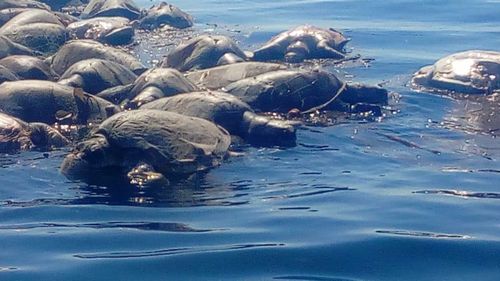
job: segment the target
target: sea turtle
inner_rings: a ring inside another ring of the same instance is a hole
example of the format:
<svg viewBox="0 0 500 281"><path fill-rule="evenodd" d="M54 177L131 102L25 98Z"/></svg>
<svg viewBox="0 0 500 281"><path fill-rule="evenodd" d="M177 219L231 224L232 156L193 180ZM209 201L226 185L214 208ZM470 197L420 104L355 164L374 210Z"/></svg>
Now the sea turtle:
<svg viewBox="0 0 500 281"><path fill-rule="evenodd" d="M39 9L50 10L50 7L47 5L38 1L32 0L4 0L0 1L0 10L4 9L15 8L35 8Z"/></svg>
<svg viewBox="0 0 500 281"><path fill-rule="evenodd" d="M97 17L95 18L87 19L72 23L67 26L70 36L74 39L92 39L106 44L115 45L121 45L128 44L132 41L134 34L134 29L130 24L130 20L123 17Z"/></svg>
<svg viewBox="0 0 500 281"><path fill-rule="evenodd" d="M223 87L228 85L233 82L250 77L253 77L267 72L286 69L286 67L280 64L257 62L241 62L243 63L238 63L214 67L212 68L194 71L187 73L186 77L197 85L198 87L213 90L220 89Z"/></svg>
<svg viewBox="0 0 500 281"><path fill-rule="evenodd" d="M168 178L186 176L193 173L205 171L220 164L227 154L230 143L230 136L225 130L206 120L202 119L159 110L134 110L116 114L105 121L85 140L78 144L74 150L64 159L61 168L62 173L72 179L81 179L85 180L87 176L94 177L100 171L110 175L115 172L123 178L129 171L134 172L136 166L148 165Z"/></svg>
<svg viewBox="0 0 500 281"><path fill-rule="evenodd" d="M9 69L6 67L0 64L0 84L6 81L15 81L19 80L18 76Z"/></svg>
<svg viewBox="0 0 500 281"><path fill-rule="evenodd" d="M101 43L91 40L73 40L68 42L60 48L58 52L48 59L51 63L52 67L56 73L60 75L64 73L70 66L79 61L94 58L112 61L123 65L135 73L140 74L144 72L146 68L138 59L122 50L108 46L106 46Z"/></svg>
<svg viewBox="0 0 500 281"><path fill-rule="evenodd" d="M148 9L146 13L139 21L139 27L145 29L154 29L159 27L165 25L181 29L191 27L193 24L193 18L188 14L184 12L175 6L164 2L162 2Z"/></svg>
<svg viewBox="0 0 500 281"><path fill-rule="evenodd" d="M92 0L86 7L81 15L84 19L88 18L101 17L124 17L129 19L134 20L138 19L141 13L140 9L138 8L132 0Z"/></svg>
<svg viewBox="0 0 500 281"><path fill-rule="evenodd" d="M340 109L344 108L344 103L354 104L362 102L382 104L387 103L388 96L387 91L381 88L360 85L350 86L340 80L334 74L319 70L279 70L262 74L254 77L243 79L228 85L224 89L229 93L238 97L258 111L277 112L282 112L286 113L292 109L298 109L301 111L307 111L315 109Z"/></svg>
<svg viewBox="0 0 500 281"><path fill-rule="evenodd" d="M65 27L60 21L58 17L52 13L48 11L37 9L28 9L10 20L0 28L0 34L5 36L15 42L30 48L44 54L50 54L55 52L61 46L65 43L68 37Z"/></svg>
<svg viewBox="0 0 500 281"><path fill-rule="evenodd" d="M0 65L4 66L10 70L14 73L21 79L48 80L54 80L56 75L49 65L43 60L39 58L31 56L19 55L15 55L6 57L0 60Z"/></svg>
<svg viewBox="0 0 500 281"><path fill-rule="evenodd" d="M54 82L34 80L22 80L24 81L5 82L0 85L0 110L8 114L28 122L41 122L49 124L53 124L57 122L68 122L72 124L87 124L90 122L99 122L119 111L119 108L107 101L102 99L85 93L80 89L62 85Z"/></svg>
<svg viewBox="0 0 500 281"><path fill-rule="evenodd" d="M38 9L22 9L20 13L19 13L4 25L0 29L2 31L13 28L21 26L26 25L37 23L45 23L50 24L63 25L62 23L56 15L50 11Z"/></svg>
<svg viewBox="0 0 500 281"><path fill-rule="evenodd" d="M46 124L40 123L28 123L16 118L0 112L0 153L13 153L22 150L39 149L46 150L55 147L62 147L68 145L69 141L56 130Z"/></svg>
<svg viewBox="0 0 500 281"><path fill-rule="evenodd" d="M201 35L186 42L180 45L169 53L163 62L161 67L169 67L178 69L180 71L185 71L208 68L224 64L227 57L223 57L227 54L231 54L242 59L246 59L247 57L245 53L239 48L233 40L225 36L205 35Z"/></svg>
<svg viewBox="0 0 500 281"><path fill-rule="evenodd" d="M59 84L66 85L77 88L81 88L86 92L92 94L96 94L106 89L121 85L126 85L134 82L137 77L134 73L124 66L115 62L99 59L89 59L80 61L74 64L63 74L58 82Z"/></svg>
<svg viewBox="0 0 500 281"><path fill-rule="evenodd" d="M443 93L481 94L486 95L491 94L495 92L500 93L500 52L492 51L471 50L453 54L445 57L439 60L433 65L423 67L412 76L411 85L416 88Z"/></svg>
<svg viewBox="0 0 500 281"><path fill-rule="evenodd" d="M71 6L76 6L85 5L89 3L89 0L37 0L44 3L50 6L51 9L55 11L60 10L64 7Z"/></svg>
<svg viewBox="0 0 500 281"><path fill-rule="evenodd" d="M160 98L170 96L181 93L197 91L197 87L177 70L169 68L154 68L147 71L138 77L134 83L134 85L129 94L128 99L131 99L129 106L135 108L152 101Z"/></svg>
<svg viewBox="0 0 500 281"><path fill-rule="evenodd" d="M186 93L160 99L144 105L139 109L154 109L163 110L205 119L213 122L223 127L232 135L236 135L253 144L268 146L291 146L295 145L296 138L295 129L290 122L279 120L274 120L264 116L259 116L254 113L250 106L234 96L223 92L207 91L209 92L198 92Z"/></svg>
<svg viewBox="0 0 500 281"><path fill-rule="evenodd" d="M2 35L0 35L0 59L1 59L8 56L15 55L34 55L35 53L34 51L24 46L14 42L8 38Z"/></svg>
<svg viewBox="0 0 500 281"><path fill-rule="evenodd" d="M349 40L345 38L343 34L333 29L324 29L309 25L302 25L273 37L272 39L254 52L253 59L257 61L282 60L293 63L297 63L307 59L317 59L324 58L341 59L345 57L343 49L345 45Z"/></svg>

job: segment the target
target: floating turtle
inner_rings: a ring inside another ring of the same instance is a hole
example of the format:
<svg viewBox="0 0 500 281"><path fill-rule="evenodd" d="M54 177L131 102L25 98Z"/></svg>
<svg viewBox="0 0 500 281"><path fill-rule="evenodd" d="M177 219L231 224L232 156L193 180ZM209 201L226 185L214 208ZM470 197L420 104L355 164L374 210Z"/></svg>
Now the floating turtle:
<svg viewBox="0 0 500 281"><path fill-rule="evenodd" d="M92 0L86 7L81 15L84 19L88 18L103 17L124 17L133 20L138 19L141 13L139 8L135 4L132 0Z"/></svg>
<svg viewBox="0 0 500 281"><path fill-rule="evenodd" d="M14 42L5 36L1 35L0 36L0 59L1 59L8 56L15 55L28 55L30 56L35 54L36 53L32 50L26 47Z"/></svg>
<svg viewBox="0 0 500 281"><path fill-rule="evenodd" d="M131 100L129 106L135 108L159 98L171 96L176 94L196 91L198 88L178 71L170 68L154 68L147 71L138 77L134 83L134 86L131 90L128 98Z"/></svg>
<svg viewBox="0 0 500 281"><path fill-rule="evenodd" d="M89 59L80 61L74 64L63 74L58 82L60 84L70 86L76 88L81 88L86 92L92 94L96 94L106 89L121 85L125 85L133 83L137 77L134 73L124 66L115 62L99 59Z"/></svg>
<svg viewBox="0 0 500 281"><path fill-rule="evenodd" d="M247 58L246 54L239 48L233 40L225 36L201 35L182 44L169 53L163 62L162 67L169 67L178 69L180 71L185 71L208 68L223 64L227 64L227 54L235 60L234 57L242 58L240 59L243 60Z"/></svg>
<svg viewBox="0 0 500 281"><path fill-rule="evenodd" d="M243 62L233 64L225 65L207 69L194 71L187 73L186 76L189 80L195 83L198 87L213 90L220 89L232 83L249 77L253 77L267 72L286 69L286 67L279 64L259 62Z"/></svg>
<svg viewBox="0 0 500 281"><path fill-rule="evenodd" d="M193 26L193 18L188 14L184 12L175 6L164 2L162 2L150 8L146 13L139 21L139 26L144 29L148 29L151 30L165 25L180 29L187 28Z"/></svg>
<svg viewBox="0 0 500 281"><path fill-rule="evenodd" d="M0 153L12 153L21 150L39 149L46 150L55 147L62 147L68 145L69 141L56 130L45 124L41 123L27 123L17 118L1 113L0 114Z"/></svg>
<svg viewBox="0 0 500 281"><path fill-rule="evenodd" d="M85 5L89 3L89 0L38 0L50 6L51 9L55 11L60 10L65 7L70 6L76 6Z"/></svg>
<svg viewBox="0 0 500 281"><path fill-rule="evenodd" d="M68 35L64 26L54 14L45 10L35 9L28 9L10 20L0 28L0 34L5 36L15 42L30 48L44 54L49 54L53 53L67 41Z"/></svg>
<svg viewBox="0 0 500 281"><path fill-rule="evenodd" d="M333 29L324 29L308 25L303 25L277 35L263 46L254 52L253 59L257 61L265 61L274 60L285 61L293 63L297 63L307 59L318 59L322 58L341 59L345 57L343 49L345 45L349 40L345 38L343 34Z"/></svg>
<svg viewBox="0 0 500 281"><path fill-rule="evenodd" d="M170 112L155 110L135 110L119 113L103 122L95 132L77 146L64 160L61 167L62 173L73 179L86 179L88 175L93 178L100 170L108 174L116 172L123 177L130 171L129 175L135 171L134 167L148 165L168 178L186 176L193 173L205 171L220 164L226 155L230 144L230 136L225 130L206 120Z"/></svg>
<svg viewBox="0 0 500 281"><path fill-rule="evenodd" d="M63 26L63 25L59 18L55 14L50 11L38 9L19 9L16 11L22 11L14 17L3 26L0 29L2 31L21 26L26 25L37 23L41 23L54 24Z"/></svg>
<svg viewBox="0 0 500 281"><path fill-rule="evenodd" d="M163 110L205 119L213 122L223 127L232 135L236 135L253 144L268 146L291 146L295 145L296 138L295 129L290 122L279 120L274 120L264 116L259 116L254 113L250 106L234 96L226 93L218 92L193 92L160 99L144 105L139 109L154 109Z"/></svg>
<svg viewBox="0 0 500 281"><path fill-rule="evenodd" d="M4 9L15 8L34 8L39 9L50 10L50 7L47 5L38 1L32 0L4 0L0 1L0 10Z"/></svg>
<svg viewBox="0 0 500 281"><path fill-rule="evenodd" d="M106 46L98 42L91 40L75 40L67 42L64 46L63 45L55 55L51 57L49 59L55 72L60 75L64 73L70 66L79 61L94 58L112 61L123 65L135 73L140 74L146 70L146 67L133 56L121 50L112 47Z"/></svg>
<svg viewBox="0 0 500 281"><path fill-rule="evenodd" d="M134 34L134 29L130 24L130 20L123 17L98 17L85 20L83 20L69 24L67 28L71 37L74 39L92 39L106 44L115 45L121 45L128 44L132 41Z"/></svg>
<svg viewBox="0 0 500 281"><path fill-rule="evenodd" d="M244 79L233 83L224 88L227 92L238 97L258 111L271 112L282 112L286 113L292 109L298 109L301 111L306 111L316 109L334 109L336 110L344 108L344 103L354 104L364 102L382 104L386 104L388 99L387 91L381 88L360 85L350 86L340 80L334 75L325 71L315 70L310 71L298 70L279 70Z"/></svg>
<svg viewBox="0 0 500 281"><path fill-rule="evenodd" d="M6 57L0 60L0 65L4 66L14 73L21 79L48 80L54 80L56 75L54 71L51 68L45 61L33 56L15 55Z"/></svg>
<svg viewBox="0 0 500 281"><path fill-rule="evenodd" d="M500 52L493 51L471 50L453 54L445 57L439 60L433 65L423 67L417 72L413 76L411 83L413 87L421 89L443 93L482 94L487 95L496 92L500 92Z"/></svg>
<svg viewBox="0 0 500 281"><path fill-rule="evenodd" d="M0 64L0 84L6 81L15 81L19 80L19 79L16 74L6 67Z"/></svg>
<svg viewBox="0 0 500 281"><path fill-rule="evenodd" d="M52 82L35 80L22 80L24 81L5 82L0 85L0 110L8 114L28 122L41 122L49 124L53 124L57 122L68 122L72 124L86 124L90 122L99 122L119 111L119 108L107 101L97 97L84 93L81 89L77 89Z"/></svg>

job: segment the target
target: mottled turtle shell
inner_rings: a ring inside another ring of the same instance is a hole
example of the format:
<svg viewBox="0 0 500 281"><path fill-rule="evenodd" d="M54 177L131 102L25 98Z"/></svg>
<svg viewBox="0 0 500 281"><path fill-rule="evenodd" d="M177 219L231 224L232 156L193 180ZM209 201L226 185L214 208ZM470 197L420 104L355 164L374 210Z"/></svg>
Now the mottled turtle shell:
<svg viewBox="0 0 500 281"><path fill-rule="evenodd" d="M6 114L0 113L0 153L8 153L17 152L20 150L28 150L33 148L44 149L49 149L53 147L61 147L69 144L69 140L62 136L58 131L43 123L29 123L25 122L20 119L10 116Z"/></svg>
<svg viewBox="0 0 500 281"><path fill-rule="evenodd" d="M62 172L67 175L84 174L95 169L104 169L112 167L120 167L125 170L142 163L150 164L157 171L169 176L188 174L209 169L220 164L227 153L230 142L230 136L225 130L206 120L170 112L155 110L134 110L120 113L113 116L101 124L98 130L85 141L77 145L76 149L66 158L62 166Z"/></svg>
<svg viewBox="0 0 500 281"><path fill-rule="evenodd" d="M30 133L30 129L28 124L18 119L2 113L0 113L0 152L4 153L7 152L11 152L19 150L25 150L31 148L31 142L29 137Z"/></svg>
<svg viewBox="0 0 500 281"><path fill-rule="evenodd" d="M447 56L439 60L433 65L424 67L414 74L411 83L413 87L425 90L445 93L480 94L490 94L496 92L500 92L500 52L493 51L472 50L458 53Z"/></svg>
<svg viewBox="0 0 500 281"><path fill-rule="evenodd" d="M50 10L50 7L47 5L38 1L30 0L4 0L0 1L0 10L2 9L15 8L34 8L39 9Z"/></svg>
<svg viewBox="0 0 500 281"><path fill-rule="evenodd" d="M256 76L268 72L287 69L284 65L272 63L258 62L240 62L242 63L237 63L219 66L207 69L193 71L186 74L187 78L199 87L203 89L215 90L220 89L234 82L247 78Z"/></svg>
<svg viewBox="0 0 500 281"><path fill-rule="evenodd" d="M112 61L123 65L135 73L140 74L146 70L146 68L138 59L122 50L104 45L98 42L91 40L74 40L68 42L63 46L52 57L48 59L50 61L55 72L60 75L64 73L70 66L79 61L95 58Z"/></svg>
<svg viewBox="0 0 500 281"><path fill-rule="evenodd" d="M34 80L21 80L23 81L5 82L0 85L0 110L13 116L28 122L41 122L49 124L53 124L62 120L72 120L72 123L83 124L102 121L112 114L119 111L117 107L111 103L102 99L85 93L72 87L61 85L54 82Z"/></svg>
<svg viewBox="0 0 500 281"><path fill-rule="evenodd" d="M190 93L181 94L170 97L160 99L144 105L139 109L154 109L168 111L209 120L227 129L231 134L240 135L241 133L243 118L243 114L247 111L253 112L249 105L243 102L235 96L226 93L218 92L194 92Z"/></svg>
<svg viewBox="0 0 500 281"><path fill-rule="evenodd" d="M139 8L135 4L132 0L92 0L85 8L82 14L82 18L107 17L125 17L131 20L135 20L139 17L141 13Z"/></svg>
<svg viewBox="0 0 500 281"><path fill-rule="evenodd" d="M129 19L122 17L98 17L79 21L69 24L67 28L70 36L74 39L89 39L98 41L102 43L114 45L121 45L130 43L134 35L134 30L130 23Z"/></svg>
<svg viewBox="0 0 500 281"><path fill-rule="evenodd" d="M115 62L99 59L89 59L80 61L72 65L61 77L58 83L78 88L82 88L85 92L92 94L96 94L106 89L122 85L125 85L133 83L137 77L134 73L124 66Z"/></svg>
<svg viewBox="0 0 500 281"><path fill-rule="evenodd" d="M24 46L14 42L7 37L2 35L0 35L0 59L8 56L15 55L34 55L34 51Z"/></svg>
<svg viewBox="0 0 500 281"><path fill-rule="evenodd" d="M344 83L332 74L322 71L280 70L270 72L253 77L240 80L225 87L227 92L238 97L258 111L271 112L287 112L292 109L296 108L302 111L307 110L325 103L332 99Z"/></svg>
<svg viewBox="0 0 500 281"><path fill-rule="evenodd" d="M139 24L140 27L146 29L152 29L157 28L163 25L167 25L172 27L181 29L191 27L193 24L193 18L188 14L184 12L177 7L167 3L161 1L161 3L150 8L142 18L140 19Z"/></svg>
<svg viewBox="0 0 500 281"><path fill-rule="evenodd" d="M163 62L162 67L169 67L177 69L180 71L185 71L208 68L224 64L225 55L231 54L242 59L246 59L246 54L239 48L233 40L225 36L201 35L186 42L180 45L169 53Z"/></svg>
<svg viewBox="0 0 500 281"><path fill-rule="evenodd" d="M178 70L170 68L153 68L140 75L134 82L134 86L130 92L133 104L139 106L148 102L164 97L172 96L176 94L196 91L197 87L189 80L182 75Z"/></svg>
<svg viewBox="0 0 500 281"><path fill-rule="evenodd" d="M341 33L332 29L324 29L309 25L302 25L288 31L281 33L274 37L260 48L254 52L254 60L260 61L277 60L283 60L291 62L300 62L305 59L314 59L327 58L340 59L345 57L343 49L345 45L349 40Z"/></svg>
<svg viewBox="0 0 500 281"><path fill-rule="evenodd" d="M39 58L31 56L19 55L12 55L14 56L9 56L0 60L0 65L1 65L7 68L15 74L21 79L51 80L54 80L55 76L56 76L55 72L51 69L50 65L43 60Z"/></svg>
<svg viewBox="0 0 500 281"><path fill-rule="evenodd" d="M44 54L50 54L55 52L61 46L65 43L68 38L68 34L64 26L56 15L48 11L36 9L28 9L10 20L0 28L0 34L5 36L15 42Z"/></svg>

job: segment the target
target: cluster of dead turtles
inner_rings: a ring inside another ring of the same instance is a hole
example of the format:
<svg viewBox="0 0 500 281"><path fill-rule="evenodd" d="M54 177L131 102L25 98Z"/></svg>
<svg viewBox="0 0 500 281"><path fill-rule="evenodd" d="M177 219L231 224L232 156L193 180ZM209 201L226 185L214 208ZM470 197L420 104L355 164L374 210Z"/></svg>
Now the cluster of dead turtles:
<svg viewBox="0 0 500 281"><path fill-rule="evenodd" d="M345 83L332 73L319 69L300 69L291 65L314 59L342 60L348 57L343 48L348 41L341 32L306 25L281 33L253 52L244 51L230 38L225 36L202 35L189 39L168 53L160 66L148 69L124 47L115 47L132 43L136 29L162 33L164 27L182 29L193 25L192 17L170 4L160 3L147 10L141 10L130 0L42 0L1 0L0 5L0 152L9 153L32 149L48 149L74 145L62 164L61 171L70 178L87 179L99 171L113 171L138 183L184 176L216 167L228 156L231 145L235 140L258 146L294 146L296 139L296 130L304 116L313 112L334 111L370 111L388 103L388 91L379 87ZM453 92L497 96L500 92L500 53L491 51L468 51L449 56L416 72L410 84L416 88L449 93ZM60 129L78 125L92 129L82 138L65 135ZM269 112L279 113L285 118L271 118Z"/></svg>

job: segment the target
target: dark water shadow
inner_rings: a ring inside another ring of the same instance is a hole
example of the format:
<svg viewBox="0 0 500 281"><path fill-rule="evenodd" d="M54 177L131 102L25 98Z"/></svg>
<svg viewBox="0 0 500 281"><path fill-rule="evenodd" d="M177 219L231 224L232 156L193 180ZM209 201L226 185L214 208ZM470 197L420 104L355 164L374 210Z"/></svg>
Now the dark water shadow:
<svg viewBox="0 0 500 281"><path fill-rule="evenodd" d="M216 230L204 229L195 229L185 224L179 223L157 222L103 222L101 223L82 223L78 224L60 223L36 223L22 224L0 225L0 230L27 230L45 228L51 229L56 228L72 228L76 229L80 228L99 229L132 229L146 231L176 232L198 233L214 231Z"/></svg>
<svg viewBox="0 0 500 281"><path fill-rule="evenodd" d="M274 280L291 280L312 281L363 281L359 279L354 279L338 277L333 277L313 276L299 275L295 276L289 275L291 276L283 276L273 277Z"/></svg>

